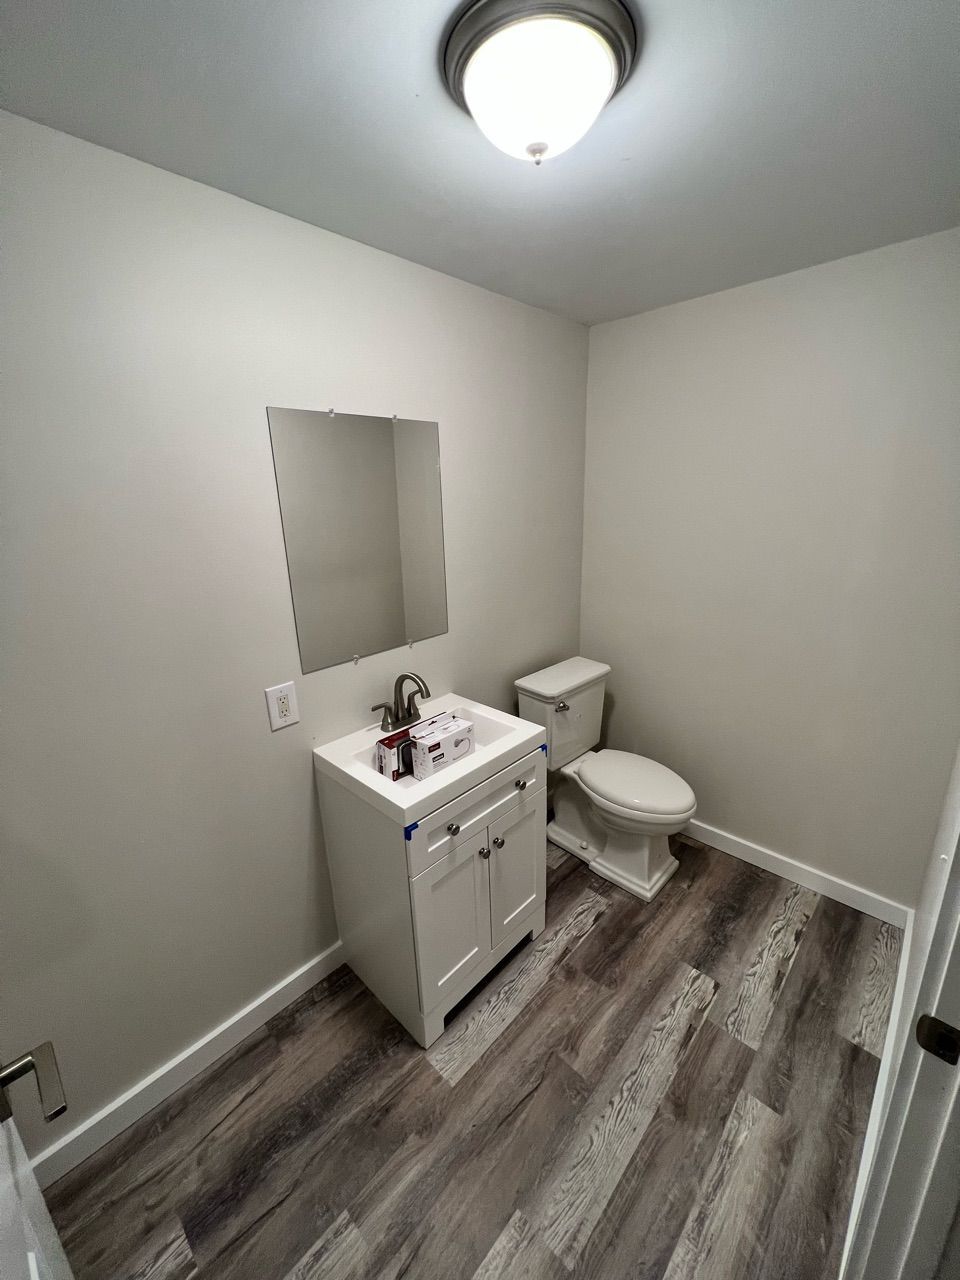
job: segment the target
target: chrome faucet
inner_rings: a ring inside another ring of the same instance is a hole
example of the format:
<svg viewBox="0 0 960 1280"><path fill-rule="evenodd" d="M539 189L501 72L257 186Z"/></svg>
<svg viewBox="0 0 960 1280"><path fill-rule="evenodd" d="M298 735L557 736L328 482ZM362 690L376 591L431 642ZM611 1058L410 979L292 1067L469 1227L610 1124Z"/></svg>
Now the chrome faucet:
<svg viewBox="0 0 960 1280"><path fill-rule="evenodd" d="M398 676L395 682L393 703L376 704L370 711L382 710L381 730L387 732L406 727L421 720L421 713L416 700L418 696L428 699L431 695L429 688L423 678L417 674L408 672ZM403 698L404 686L407 681L411 681L417 686L408 696L405 705Z"/></svg>

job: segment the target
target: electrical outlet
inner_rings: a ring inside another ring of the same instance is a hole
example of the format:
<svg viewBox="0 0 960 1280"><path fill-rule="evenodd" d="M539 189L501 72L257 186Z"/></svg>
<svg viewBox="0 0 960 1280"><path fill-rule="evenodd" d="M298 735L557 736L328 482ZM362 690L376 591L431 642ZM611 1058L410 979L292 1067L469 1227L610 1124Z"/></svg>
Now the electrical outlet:
<svg viewBox="0 0 960 1280"><path fill-rule="evenodd" d="M299 717L294 682L289 682L264 690L267 704L271 730L275 731L299 722Z"/></svg>

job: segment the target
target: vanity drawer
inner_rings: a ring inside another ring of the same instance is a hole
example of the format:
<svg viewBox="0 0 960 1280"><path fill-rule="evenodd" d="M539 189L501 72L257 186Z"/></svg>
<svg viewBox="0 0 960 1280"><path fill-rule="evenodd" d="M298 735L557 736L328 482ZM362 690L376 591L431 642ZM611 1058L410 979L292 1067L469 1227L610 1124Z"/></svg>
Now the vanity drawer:
<svg viewBox="0 0 960 1280"><path fill-rule="evenodd" d="M539 748L522 758L421 820L406 842L409 875L413 877L420 874L465 841L470 839L494 820L518 806L531 802L533 795L546 785L546 756Z"/></svg>

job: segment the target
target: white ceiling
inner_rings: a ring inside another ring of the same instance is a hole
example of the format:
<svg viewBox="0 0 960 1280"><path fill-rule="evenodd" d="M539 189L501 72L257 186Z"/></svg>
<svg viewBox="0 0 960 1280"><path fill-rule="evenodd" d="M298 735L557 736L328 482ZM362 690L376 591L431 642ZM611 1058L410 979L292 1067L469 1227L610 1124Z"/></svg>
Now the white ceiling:
<svg viewBox="0 0 960 1280"><path fill-rule="evenodd" d="M960 11L955 0L644 0L646 43L633 77L579 146L537 169L499 154L448 98L439 79L436 50L455 0L0 0L0 101L7 109L485 287L589 323L618 317L952 226L960 220Z"/></svg>

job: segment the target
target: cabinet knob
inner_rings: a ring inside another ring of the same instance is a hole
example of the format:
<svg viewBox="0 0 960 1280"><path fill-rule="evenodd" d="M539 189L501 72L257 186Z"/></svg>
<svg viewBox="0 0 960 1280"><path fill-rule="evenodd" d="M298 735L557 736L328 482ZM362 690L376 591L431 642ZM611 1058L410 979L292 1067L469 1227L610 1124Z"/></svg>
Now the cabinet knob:
<svg viewBox="0 0 960 1280"><path fill-rule="evenodd" d="M501 849L505 846L505 839L501 837L496 837L493 841L494 848Z"/></svg>
<svg viewBox="0 0 960 1280"><path fill-rule="evenodd" d="M490 858L491 854L491 848L483 846L479 850L479 856L485 860Z"/></svg>
<svg viewBox="0 0 960 1280"><path fill-rule="evenodd" d="M556 703L555 710L558 712L562 712L566 711L570 709L569 704L562 699Z"/></svg>
<svg viewBox="0 0 960 1280"><path fill-rule="evenodd" d="M450 835L455 836L459 834L461 829L459 823L452 822L447 825L447 830Z"/></svg>
<svg viewBox="0 0 960 1280"><path fill-rule="evenodd" d="M515 783L516 788L520 791L522 791L526 789L527 784L526 780L522 779L518 779Z"/></svg>

